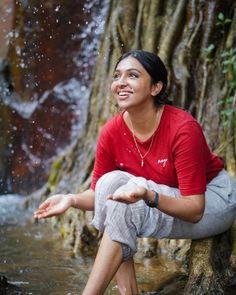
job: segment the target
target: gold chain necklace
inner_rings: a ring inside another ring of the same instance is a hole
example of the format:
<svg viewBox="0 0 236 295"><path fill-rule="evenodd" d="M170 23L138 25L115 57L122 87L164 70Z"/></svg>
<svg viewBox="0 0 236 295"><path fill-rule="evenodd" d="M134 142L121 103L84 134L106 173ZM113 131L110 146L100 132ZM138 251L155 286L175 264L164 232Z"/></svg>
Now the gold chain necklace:
<svg viewBox="0 0 236 295"><path fill-rule="evenodd" d="M155 131L156 127L153 131L151 139L151 142L147 151L143 156L138 146L138 144L135 137L135 134L132 122L130 118L129 119L131 123L132 131L132 133L133 139L137 150L141 159L141 163L140 164L142 168L144 165L144 159L149 153L152 147L154 141L155 133L156 133Z"/></svg>

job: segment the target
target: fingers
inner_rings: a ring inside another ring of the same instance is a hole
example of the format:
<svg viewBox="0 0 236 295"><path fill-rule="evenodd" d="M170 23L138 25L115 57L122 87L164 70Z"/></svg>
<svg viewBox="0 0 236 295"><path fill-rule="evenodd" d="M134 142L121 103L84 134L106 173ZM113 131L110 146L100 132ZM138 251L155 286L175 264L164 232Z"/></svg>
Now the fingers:
<svg viewBox="0 0 236 295"><path fill-rule="evenodd" d="M38 219L47 218L58 215L57 211L55 210L51 210L47 209L45 210L43 209L39 210L41 209L37 210L34 214L34 218Z"/></svg>
<svg viewBox="0 0 236 295"><path fill-rule="evenodd" d="M34 212L34 218L38 219L50 217L49 215L50 213L49 208L50 204L49 200L44 201L41 205L40 205L38 210Z"/></svg>
<svg viewBox="0 0 236 295"><path fill-rule="evenodd" d="M109 199L112 200L113 199L113 195L109 194L111 195L107 195L106 199L109 200Z"/></svg>
<svg viewBox="0 0 236 295"><path fill-rule="evenodd" d="M108 195L107 198L108 200L112 200L122 202L129 203L133 203L137 201L131 194L127 195Z"/></svg>
<svg viewBox="0 0 236 295"><path fill-rule="evenodd" d="M50 204L50 200L48 199L42 203L39 207L39 209L46 209Z"/></svg>
<svg viewBox="0 0 236 295"><path fill-rule="evenodd" d="M34 212L34 217L35 219L39 219L46 218L48 214L49 213L45 210L36 210L38 211Z"/></svg>
<svg viewBox="0 0 236 295"><path fill-rule="evenodd" d="M45 200L34 213L34 218L40 219L45 218L51 217L55 215L58 215L56 205L57 204L59 203L59 198L58 200L57 195L55 195Z"/></svg>
<svg viewBox="0 0 236 295"><path fill-rule="evenodd" d="M107 199L110 200L118 201L128 203L134 203L144 198L147 192L147 189L143 187L137 187L135 190L125 193L121 195L111 194L107 196Z"/></svg>
<svg viewBox="0 0 236 295"><path fill-rule="evenodd" d="M106 198L109 200L115 200L119 201L122 200L122 196L118 195L108 195Z"/></svg>

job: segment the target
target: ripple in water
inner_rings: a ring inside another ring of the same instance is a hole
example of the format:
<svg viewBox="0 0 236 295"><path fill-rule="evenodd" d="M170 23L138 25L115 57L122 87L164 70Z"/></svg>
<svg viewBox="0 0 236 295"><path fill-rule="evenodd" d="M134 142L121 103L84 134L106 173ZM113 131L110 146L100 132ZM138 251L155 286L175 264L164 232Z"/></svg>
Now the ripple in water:
<svg viewBox="0 0 236 295"><path fill-rule="evenodd" d="M0 226L5 225L12 225L23 224L26 220L30 218L31 214L29 211L24 208L24 199L22 196L18 195L13 195L8 194L10 195L4 195L0 196Z"/></svg>

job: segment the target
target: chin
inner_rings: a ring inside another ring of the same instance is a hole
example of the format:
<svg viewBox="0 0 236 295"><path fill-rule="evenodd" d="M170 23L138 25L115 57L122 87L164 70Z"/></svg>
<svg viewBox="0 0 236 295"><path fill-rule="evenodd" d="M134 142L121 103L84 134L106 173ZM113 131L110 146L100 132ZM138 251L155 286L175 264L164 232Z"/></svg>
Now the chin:
<svg viewBox="0 0 236 295"><path fill-rule="evenodd" d="M125 108L129 107L128 104L122 101L117 101L117 103L119 107L119 108L123 109L127 109Z"/></svg>

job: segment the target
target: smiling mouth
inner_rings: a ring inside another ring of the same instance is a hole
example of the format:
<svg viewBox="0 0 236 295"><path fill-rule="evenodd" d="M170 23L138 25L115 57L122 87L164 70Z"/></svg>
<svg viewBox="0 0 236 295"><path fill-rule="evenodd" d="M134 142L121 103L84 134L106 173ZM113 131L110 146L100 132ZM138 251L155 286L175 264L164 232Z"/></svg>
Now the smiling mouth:
<svg viewBox="0 0 236 295"><path fill-rule="evenodd" d="M122 97L125 96L132 94L132 92L130 91L122 91L118 92L118 95Z"/></svg>

